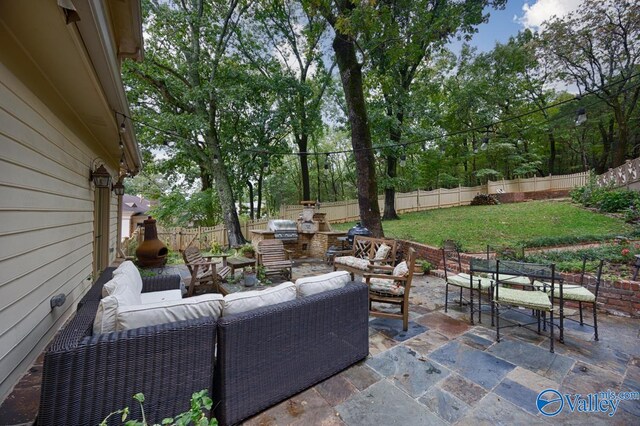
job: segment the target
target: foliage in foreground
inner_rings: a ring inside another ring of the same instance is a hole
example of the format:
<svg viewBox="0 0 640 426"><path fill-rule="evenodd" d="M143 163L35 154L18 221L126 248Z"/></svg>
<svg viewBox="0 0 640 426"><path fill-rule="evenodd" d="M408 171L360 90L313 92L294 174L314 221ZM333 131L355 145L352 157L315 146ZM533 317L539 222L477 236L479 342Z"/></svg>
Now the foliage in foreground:
<svg viewBox="0 0 640 426"><path fill-rule="evenodd" d="M465 206L403 214L400 220L384 222L385 237L404 239L439 247L445 239L451 239L460 243L463 251L474 252L484 252L487 246L550 246L583 242L607 240L620 235L630 237L635 235L634 227L619 219L588 210L569 202L549 201L532 201L532 202L504 204L493 206L477 206L472 208ZM336 229L349 229L353 223L331 225Z"/></svg>
<svg viewBox="0 0 640 426"><path fill-rule="evenodd" d="M207 390L205 389L198 392L193 393L190 402L190 410L169 418L162 419L161 425L166 425L185 426L189 425L200 426L217 426L218 422L215 418L207 419L207 412L211 410L214 402L207 395ZM121 422L126 426L148 426L144 411L143 405L145 398L142 393L137 393L132 398L138 402L141 409L142 421L132 419L127 420L129 413L129 406L110 414L101 422L99 426L107 426L108 420L112 417L119 415L121 416Z"/></svg>
<svg viewBox="0 0 640 426"><path fill-rule="evenodd" d="M625 217L629 222L637 221L640 217L636 212L640 206L640 193L628 189L608 187L602 187L596 184L595 177L592 177L587 185L575 189L571 192L571 196L574 201L588 207L597 208L599 211L609 213L625 213Z"/></svg>
<svg viewBox="0 0 640 426"><path fill-rule="evenodd" d="M566 250L550 251L531 254L525 256L524 261L536 263L555 263L557 270L565 272L580 272L582 267L583 258L587 257L586 271L592 273L596 272L599 259L605 259L608 267L611 268L611 265L621 265L616 267L616 272L623 277L632 274L631 267L635 255L640 254L640 244L634 243L623 242L619 244L608 244L597 247L593 247L576 250ZM627 267L622 265L630 265Z"/></svg>

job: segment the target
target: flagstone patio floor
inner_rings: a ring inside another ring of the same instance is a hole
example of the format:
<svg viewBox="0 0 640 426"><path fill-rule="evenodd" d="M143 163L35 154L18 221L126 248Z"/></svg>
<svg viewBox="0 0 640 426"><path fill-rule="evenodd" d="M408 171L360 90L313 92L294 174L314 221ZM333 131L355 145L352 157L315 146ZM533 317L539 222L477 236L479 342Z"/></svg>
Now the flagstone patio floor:
<svg viewBox="0 0 640 426"><path fill-rule="evenodd" d="M370 352L367 359L246 421L246 425L366 425L374 424L439 425L590 424L610 424L625 425L640 424L640 400L621 401L615 414L572 412L567 404L556 417L544 417L536 407L537 396L543 390L554 389L563 394L586 394L609 391L640 391L640 320L599 314L599 341L594 341L592 328L566 322L564 345L556 341L556 353L549 353L549 337L518 327L506 329L501 342L496 342L489 315L483 315L483 324L469 325L467 308L450 307L448 313L444 312L444 280L431 276L415 276L411 294L410 324L408 332L403 332L400 320L370 318ZM41 357L0 408L0 424L32 424L37 411ZM318 261L300 261L294 269L294 278L328 272L330 267ZM179 272L186 278L185 270L165 268L164 273ZM592 320L589 310L585 318Z"/></svg>

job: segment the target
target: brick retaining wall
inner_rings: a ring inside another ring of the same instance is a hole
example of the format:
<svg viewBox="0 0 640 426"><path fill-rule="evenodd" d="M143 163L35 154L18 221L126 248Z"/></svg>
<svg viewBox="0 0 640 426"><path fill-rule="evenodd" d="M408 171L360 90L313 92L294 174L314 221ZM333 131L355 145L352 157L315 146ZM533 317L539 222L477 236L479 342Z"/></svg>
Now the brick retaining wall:
<svg viewBox="0 0 640 426"><path fill-rule="evenodd" d="M597 304L599 309L613 315L640 318L640 281L623 280L617 281L605 280L603 279L600 286ZM408 241L400 241L400 249L405 253L408 246L413 247L416 252L417 259L427 260L433 265L434 269L431 274L444 278L442 255L440 248ZM473 254L461 253L461 261L463 272L469 272L469 267L470 259L476 257L484 257L484 255L479 253ZM565 282L576 283L580 282L580 273L561 273ZM590 276L585 279L585 285L590 291L595 292L595 278ZM450 268L455 265L448 264Z"/></svg>

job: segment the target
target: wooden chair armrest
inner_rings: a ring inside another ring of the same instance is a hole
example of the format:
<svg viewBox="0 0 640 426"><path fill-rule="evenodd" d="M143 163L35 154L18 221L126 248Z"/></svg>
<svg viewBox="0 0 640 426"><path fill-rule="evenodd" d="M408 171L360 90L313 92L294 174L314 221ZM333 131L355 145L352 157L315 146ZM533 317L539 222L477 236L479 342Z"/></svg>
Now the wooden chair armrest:
<svg viewBox="0 0 640 426"><path fill-rule="evenodd" d="M394 270L394 267L389 265L380 265L370 264L366 266L370 269L376 269L392 271Z"/></svg>
<svg viewBox="0 0 640 426"><path fill-rule="evenodd" d="M215 257L216 258L222 258L222 264L223 266L227 266L227 257L229 257L232 255L230 254L214 254L212 255L202 256L210 261L212 261L210 259Z"/></svg>
<svg viewBox="0 0 640 426"><path fill-rule="evenodd" d="M405 276L398 276L383 274L374 274L364 273L363 275L367 282L372 278L379 278L396 281L407 281L407 277Z"/></svg>
<svg viewBox="0 0 640 426"><path fill-rule="evenodd" d="M209 262L194 262L186 264L186 265L191 266L199 266L197 267L204 266L208 266L217 265L220 263L216 262L212 262L208 261Z"/></svg>

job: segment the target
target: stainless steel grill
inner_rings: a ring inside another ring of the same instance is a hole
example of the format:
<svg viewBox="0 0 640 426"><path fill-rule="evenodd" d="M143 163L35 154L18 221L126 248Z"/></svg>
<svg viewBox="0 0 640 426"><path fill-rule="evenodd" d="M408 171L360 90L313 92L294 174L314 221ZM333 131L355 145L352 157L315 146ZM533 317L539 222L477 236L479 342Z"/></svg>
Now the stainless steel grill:
<svg viewBox="0 0 640 426"><path fill-rule="evenodd" d="M274 232L274 238L279 239L283 241L298 241L298 234L297 225L295 221L289 220L270 220L267 225L268 230Z"/></svg>

